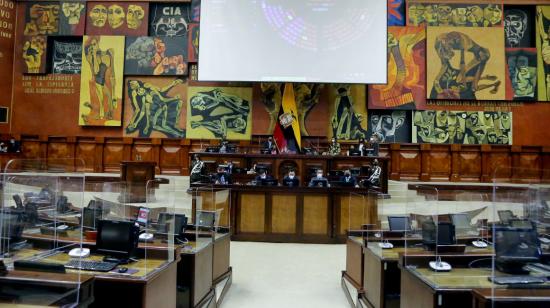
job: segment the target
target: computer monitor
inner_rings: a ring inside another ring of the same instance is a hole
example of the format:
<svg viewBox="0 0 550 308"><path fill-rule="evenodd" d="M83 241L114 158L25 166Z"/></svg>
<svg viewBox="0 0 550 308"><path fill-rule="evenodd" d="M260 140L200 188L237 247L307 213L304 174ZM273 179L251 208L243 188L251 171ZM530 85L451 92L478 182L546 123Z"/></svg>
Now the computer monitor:
<svg viewBox="0 0 550 308"><path fill-rule="evenodd" d="M421 224L422 232L422 241L425 246L431 247L435 246L437 238L436 237L436 226L433 220L426 220Z"/></svg>
<svg viewBox="0 0 550 308"><path fill-rule="evenodd" d="M340 177L344 175L344 171L342 170L331 170L330 173L331 176L336 176Z"/></svg>
<svg viewBox="0 0 550 308"><path fill-rule="evenodd" d="M140 207L137 214L136 221L136 222L142 226L144 226L148 224L149 223L149 219L150 209L145 207Z"/></svg>
<svg viewBox="0 0 550 308"><path fill-rule="evenodd" d="M328 180L326 179L314 179L313 178L311 187L328 187Z"/></svg>
<svg viewBox="0 0 550 308"><path fill-rule="evenodd" d="M24 227L24 221L22 212L16 212L6 211L0 214L1 220L0 225L1 223L1 240L3 241L7 240L12 241L17 241L21 239Z"/></svg>
<svg viewBox="0 0 550 308"><path fill-rule="evenodd" d="M82 217L82 224L83 228L87 229L91 229L95 230L97 228L98 222L102 217L101 213L101 209L85 208L83 208Z"/></svg>
<svg viewBox="0 0 550 308"><path fill-rule="evenodd" d="M199 210L198 209L196 216L196 226L201 229L211 230L215 230L216 227L219 219L219 215L217 211Z"/></svg>
<svg viewBox="0 0 550 308"><path fill-rule="evenodd" d="M535 222L532 221L528 219L509 219L510 227L514 228L529 229L533 229L536 227Z"/></svg>
<svg viewBox="0 0 550 308"><path fill-rule="evenodd" d="M207 147L205 151L205 152L210 153L215 153L219 152L219 147Z"/></svg>
<svg viewBox="0 0 550 308"><path fill-rule="evenodd" d="M498 213L499 218L502 223L507 224L509 223L509 220L515 218L515 216L511 210L500 210L496 213Z"/></svg>
<svg viewBox="0 0 550 308"><path fill-rule="evenodd" d="M164 212L159 213L157 222L159 226L163 226L164 230L158 230L161 232L168 233L169 230L168 225L172 223L174 224L174 234L181 234L186 229L188 220L185 214L175 214Z"/></svg>
<svg viewBox="0 0 550 308"><path fill-rule="evenodd" d="M287 178L288 179L284 179L282 183L284 185L282 186L294 187L299 186L299 180L296 178L291 179Z"/></svg>
<svg viewBox="0 0 550 308"><path fill-rule="evenodd" d="M359 176L361 174L361 170L360 166L359 168L353 167L355 168L350 168L350 171L351 175L355 176Z"/></svg>
<svg viewBox="0 0 550 308"><path fill-rule="evenodd" d="M512 273L522 273L525 271L521 268L527 263L540 261L541 252L537 234L536 229L530 229L506 227L496 227L494 236L496 260L497 269L503 272Z"/></svg>
<svg viewBox="0 0 550 308"><path fill-rule="evenodd" d="M470 229L472 228L471 221L468 215L469 214L461 213L457 213L455 214L450 214L451 220L454 225L456 229Z"/></svg>
<svg viewBox="0 0 550 308"><path fill-rule="evenodd" d="M350 150L349 152L349 156L361 156L361 152L358 150Z"/></svg>
<svg viewBox="0 0 550 308"><path fill-rule="evenodd" d="M68 211L69 210L68 197L63 195L58 197L56 205L56 208L59 213L64 213Z"/></svg>
<svg viewBox="0 0 550 308"><path fill-rule="evenodd" d="M275 179L261 179L260 183L258 183L262 186L277 186L278 184L277 180Z"/></svg>
<svg viewBox="0 0 550 308"><path fill-rule="evenodd" d="M100 220L98 223L98 228L96 244L97 252L112 257L120 259L123 262L131 257L134 251L137 247L139 234L139 227L135 225L135 223L131 221Z"/></svg>
<svg viewBox="0 0 550 308"><path fill-rule="evenodd" d="M437 225L437 240L436 244L439 245L455 245L456 243L456 238L455 227L452 223L448 222L439 222Z"/></svg>
<svg viewBox="0 0 550 308"><path fill-rule="evenodd" d="M411 231L411 227L410 218L407 216L388 216L387 218L388 220L390 231Z"/></svg>

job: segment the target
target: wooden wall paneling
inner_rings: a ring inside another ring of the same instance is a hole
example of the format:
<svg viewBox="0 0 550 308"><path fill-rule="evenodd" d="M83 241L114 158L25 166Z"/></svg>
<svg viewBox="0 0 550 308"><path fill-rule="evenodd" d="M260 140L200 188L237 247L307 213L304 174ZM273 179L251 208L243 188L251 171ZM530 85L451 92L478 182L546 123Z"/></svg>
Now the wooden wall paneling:
<svg viewBox="0 0 550 308"><path fill-rule="evenodd" d="M271 217L271 233L280 234L295 234L297 231L297 204L298 198L296 195L284 194L272 194Z"/></svg>
<svg viewBox="0 0 550 308"><path fill-rule="evenodd" d="M83 162L83 165L78 162L80 161L75 161L75 170L79 172L95 172L96 161L96 142L95 138L91 137L82 137L77 139L75 146L75 157Z"/></svg>
<svg viewBox="0 0 550 308"><path fill-rule="evenodd" d="M131 156L130 160L135 161L154 161L152 139L135 139L131 145Z"/></svg>
<svg viewBox="0 0 550 308"><path fill-rule="evenodd" d="M451 152L451 170L450 181L455 182L459 182L460 180L460 161L461 163L460 157L461 145L459 144L452 144L450 148Z"/></svg>
<svg viewBox="0 0 550 308"><path fill-rule="evenodd" d="M511 178L511 173L512 161L510 153L510 147L506 146L500 146L482 145L481 147L483 158L483 173L480 182L492 182L496 178L502 181L508 182Z"/></svg>
<svg viewBox="0 0 550 308"><path fill-rule="evenodd" d="M542 147L541 152L541 166L542 170L541 171L541 181L544 183L550 183L550 147Z"/></svg>
<svg viewBox="0 0 550 308"><path fill-rule="evenodd" d="M170 139L164 139L159 148L159 166L161 174L169 174L178 175L183 173L183 161L188 159L188 157L182 155L183 148L180 144L180 140Z"/></svg>
<svg viewBox="0 0 550 308"><path fill-rule="evenodd" d="M106 138L104 145L103 158L103 172L120 172L120 162L126 160L130 160L125 158L125 150L126 146L121 138Z"/></svg>
<svg viewBox="0 0 550 308"><path fill-rule="evenodd" d="M329 216L328 200L328 196L318 195L312 195L308 194L304 195L303 208L303 234L308 235L325 235L330 236L329 228L332 228L327 224Z"/></svg>
<svg viewBox="0 0 550 308"><path fill-rule="evenodd" d="M406 144L405 145L401 145L399 153L399 161L398 159L399 167L398 165L400 175L399 176L399 180L420 180L421 168L422 160L421 158L420 145Z"/></svg>
<svg viewBox="0 0 550 308"><path fill-rule="evenodd" d="M47 143L47 156L48 170L53 170L66 172L70 172L74 171L75 167L75 145L76 137L50 137Z"/></svg>
<svg viewBox="0 0 550 308"><path fill-rule="evenodd" d="M247 233L265 233L265 224L266 202L265 194L251 193L241 193L240 196L241 200L240 205L241 206L240 213L240 220L238 223L238 232Z"/></svg>
<svg viewBox="0 0 550 308"><path fill-rule="evenodd" d="M390 171L391 170L389 179L399 181L400 179L400 157L399 153L400 149L400 144L395 143L391 144L390 143L391 162L392 162Z"/></svg>
<svg viewBox="0 0 550 308"><path fill-rule="evenodd" d="M158 138L153 138L152 141L152 161L156 162L155 171L156 174L160 174L161 173L160 164L160 148L162 141L162 139Z"/></svg>
<svg viewBox="0 0 550 308"><path fill-rule="evenodd" d="M430 181L431 172L430 155L431 148L432 144L420 144L421 158L421 167L420 180L423 181Z"/></svg>
<svg viewBox="0 0 550 308"><path fill-rule="evenodd" d="M461 145L461 151L459 157L460 163L459 171L460 181L479 182L481 178L482 172L482 165L484 165L482 161L482 157L480 147L476 145Z"/></svg>
<svg viewBox="0 0 550 308"><path fill-rule="evenodd" d="M189 169L190 164L189 157L189 153L191 149L191 141L192 140L184 139L180 141L181 149L182 147L181 154L181 163L182 161L181 174L184 175L189 175L190 170Z"/></svg>
<svg viewBox="0 0 550 308"><path fill-rule="evenodd" d="M95 137L95 142L96 146L95 153L95 159L94 172L105 172L104 163L104 156L105 142L105 138L103 137Z"/></svg>
<svg viewBox="0 0 550 308"><path fill-rule="evenodd" d="M347 195L342 194L338 196L334 196L334 198L338 198L337 204L339 205L338 217L338 235L345 235L347 230L360 230L362 225L370 223L369 218L369 205L367 196L351 193Z"/></svg>
<svg viewBox="0 0 550 308"><path fill-rule="evenodd" d="M536 183L540 182L542 175L542 160L539 147L516 146L512 146L511 150L512 156L512 178L515 182Z"/></svg>
<svg viewBox="0 0 550 308"><path fill-rule="evenodd" d="M430 167L429 180L434 181L449 181L451 177L452 163L451 145L445 144L437 145L439 144L431 145L430 150L427 154Z"/></svg>

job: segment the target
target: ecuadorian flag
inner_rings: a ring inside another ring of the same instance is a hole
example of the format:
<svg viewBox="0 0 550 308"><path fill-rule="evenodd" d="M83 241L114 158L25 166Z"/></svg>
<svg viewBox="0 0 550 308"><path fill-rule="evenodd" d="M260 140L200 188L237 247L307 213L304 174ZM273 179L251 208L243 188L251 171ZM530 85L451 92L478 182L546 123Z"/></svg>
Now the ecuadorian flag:
<svg viewBox="0 0 550 308"><path fill-rule="evenodd" d="M283 116L289 120L292 119L291 125L295 140L296 140L297 145L299 151L301 148L301 135L298 118L298 112L296 103L295 98L293 86L291 83L286 83L285 85L282 102Z"/></svg>

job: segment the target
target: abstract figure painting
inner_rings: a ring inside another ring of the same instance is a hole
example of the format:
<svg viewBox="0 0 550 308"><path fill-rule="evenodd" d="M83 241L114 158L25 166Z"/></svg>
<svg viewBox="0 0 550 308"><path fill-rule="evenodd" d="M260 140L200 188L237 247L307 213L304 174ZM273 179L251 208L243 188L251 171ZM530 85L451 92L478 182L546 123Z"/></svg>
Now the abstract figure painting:
<svg viewBox="0 0 550 308"><path fill-rule="evenodd" d="M426 33L424 27L388 27L388 81L387 85L369 85L369 109L384 109L388 108L409 109L423 109L425 106L425 84L426 80L425 65L425 52Z"/></svg>
<svg viewBox="0 0 550 308"><path fill-rule="evenodd" d="M219 138L249 140L251 136L252 100L252 88L244 87L189 87L188 92L186 138L205 139L217 139Z"/></svg>
<svg viewBox="0 0 550 308"><path fill-rule="evenodd" d="M148 3L142 2L87 2L87 13L86 34L91 35L147 35L147 24L149 8Z"/></svg>
<svg viewBox="0 0 550 308"><path fill-rule="evenodd" d="M81 73L80 96L79 119L79 125L90 126L121 126L123 85L124 45L124 36L84 36L83 41L82 56L83 60Z"/></svg>
<svg viewBox="0 0 550 308"><path fill-rule="evenodd" d="M411 139L411 112L402 110L370 110L368 117L368 129L367 136L376 135L381 142L388 143L410 143Z"/></svg>
<svg viewBox="0 0 550 308"><path fill-rule="evenodd" d="M23 60L23 67L22 72L26 74L42 74L46 73L47 65L46 57L47 51L47 36L24 36L23 39L23 43L21 55Z"/></svg>
<svg viewBox="0 0 550 308"><path fill-rule="evenodd" d="M26 4L25 19L24 35L28 36L39 35L53 35L58 34L59 28L59 22L60 4L56 2L30 2Z"/></svg>
<svg viewBox="0 0 550 308"><path fill-rule="evenodd" d="M538 101L550 101L550 6L537 6L537 29L536 42L538 58L537 66L538 70L538 79L539 83L538 92Z"/></svg>
<svg viewBox="0 0 550 308"><path fill-rule="evenodd" d="M471 27L428 27L427 34L427 60L427 97L431 99L460 99L483 100L505 100L505 88L503 83L505 78L504 32L502 27L475 28Z"/></svg>
<svg viewBox="0 0 550 308"><path fill-rule="evenodd" d="M406 22L405 17L405 0L388 0L388 21L387 25L390 26L404 26Z"/></svg>
<svg viewBox="0 0 550 308"><path fill-rule="evenodd" d="M534 11L533 6L512 6L505 9L504 14L504 21L505 39L506 47L512 48L525 47L534 47Z"/></svg>
<svg viewBox="0 0 550 308"><path fill-rule="evenodd" d="M191 0L191 21L196 23L200 22L200 16L201 0Z"/></svg>
<svg viewBox="0 0 550 308"><path fill-rule="evenodd" d="M530 101L537 100L537 52L535 48L507 48L506 51L507 69L508 67L507 75L506 100Z"/></svg>
<svg viewBox="0 0 550 308"><path fill-rule="evenodd" d="M187 36L180 37L129 37L126 41L125 66L125 75L186 75L188 68L186 60L187 56Z"/></svg>
<svg viewBox="0 0 550 308"><path fill-rule="evenodd" d="M200 28L198 23L193 23L189 25L189 33L188 38L189 36L188 48L189 62L197 62L198 60L199 46L199 30Z"/></svg>
<svg viewBox="0 0 550 308"><path fill-rule="evenodd" d="M330 120L327 138L335 137L339 140L355 140L368 137L367 132L366 85L334 84L328 85L329 91L329 108Z"/></svg>
<svg viewBox="0 0 550 308"><path fill-rule="evenodd" d="M126 78L126 97L124 117L124 132L125 136L136 137L159 138L185 138L185 106L187 86L182 79L176 79L172 77L146 77L142 78Z"/></svg>
<svg viewBox="0 0 550 308"><path fill-rule="evenodd" d="M61 2L61 13L59 16L59 35L69 35L80 36L84 35L85 25L85 8L86 6L84 2Z"/></svg>
<svg viewBox="0 0 550 308"><path fill-rule="evenodd" d="M183 36L187 34L189 25L192 19L191 4L189 3L152 3L150 8L151 10L151 14L149 24L149 35L156 36Z"/></svg>
<svg viewBox="0 0 550 308"><path fill-rule="evenodd" d="M412 137L412 143L419 143L452 144L503 144L507 145L512 144L512 112L499 112L493 111L489 112L477 111L430 111L415 111L413 116Z"/></svg>
<svg viewBox="0 0 550 308"><path fill-rule="evenodd" d="M53 39L53 59L52 72L55 74L81 74L82 56L82 39L76 39L68 41L65 40L57 39Z"/></svg>
<svg viewBox="0 0 550 308"><path fill-rule="evenodd" d="M413 3L408 5L408 25L416 26L420 25L437 26L475 27L500 27L502 23L503 12L501 4L449 4L442 0L441 3Z"/></svg>

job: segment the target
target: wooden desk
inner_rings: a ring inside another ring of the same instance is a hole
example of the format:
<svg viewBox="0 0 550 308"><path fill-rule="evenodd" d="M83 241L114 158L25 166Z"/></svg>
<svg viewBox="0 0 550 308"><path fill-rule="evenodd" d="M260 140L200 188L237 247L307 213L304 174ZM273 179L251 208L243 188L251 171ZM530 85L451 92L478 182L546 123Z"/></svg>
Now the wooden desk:
<svg viewBox="0 0 550 308"><path fill-rule="evenodd" d="M211 189L198 190L202 203L200 208L205 210L223 209L220 221L221 226L232 226L232 240L272 242L325 243L345 243L347 236L347 230L360 228L362 224L369 223L378 224L377 204L379 195L370 193L363 189L349 188L317 188L299 187L291 188L279 186L269 187L242 185L216 185ZM230 191L232 196L221 198L226 204L214 204L214 200L221 200L211 194L219 194ZM193 209L198 198L194 198Z"/></svg>
<svg viewBox="0 0 550 308"><path fill-rule="evenodd" d="M288 168L293 168L301 179L302 186L306 186L309 181L309 170L321 168L327 173L332 170L341 170L349 168L358 168L370 165L374 159L377 159L382 170L380 181L380 188L382 193L388 193L389 162L389 158L385 157L361 157L318 155L295 155L279 154L275 155L259 154L229 153L221 153L189 152L189 162L191 162L193 156L196 154L200 156L201 160L213 162L207 166L208 171L214 172L217 165L222 164L229 160L233 161L236 168L246 168L250 169L254 164L268 166L275 178L282 179ZM366 174L361 174L361 176L366 176Z"/></svg>
<svg viewBox="0 0 550 308"><path fill-rule="evenodd" d="M5 275L0 277L0 294L2 294L0 301L0 306L5 307L13 307L27 305L54 306L60 306L72 304L78 302L79 307L88 307L94 300L93 294L94 290L94 276L90 275L69 273L52 273L16 270L11 270ZM9 294L20 297L16 299L9 299L6 295Z"/></svg>
<svg viewBox="0 0 550 308"><path fill-rule="evenodd" d="M550 307L550 289L472 289L473 299L473 308L508 308L524 306L531 308L545 308Z"/></svg>

